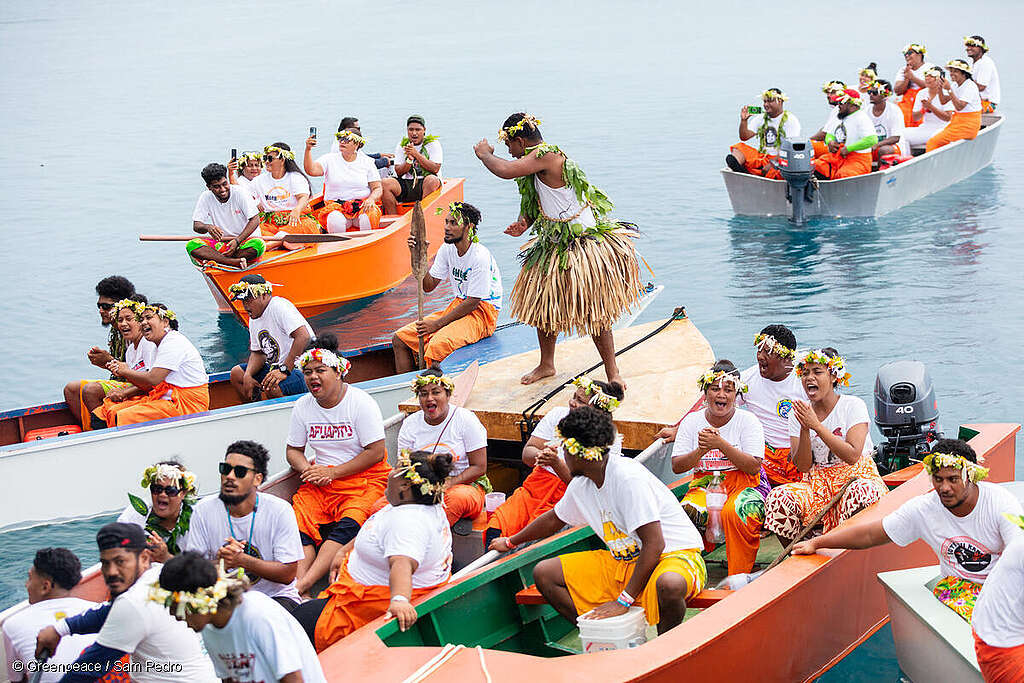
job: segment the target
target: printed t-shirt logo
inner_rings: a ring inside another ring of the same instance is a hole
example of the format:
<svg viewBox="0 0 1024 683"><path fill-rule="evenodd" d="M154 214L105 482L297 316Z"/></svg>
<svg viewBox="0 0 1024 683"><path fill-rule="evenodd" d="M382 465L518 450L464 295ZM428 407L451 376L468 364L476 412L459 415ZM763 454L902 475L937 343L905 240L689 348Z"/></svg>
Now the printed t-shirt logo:
<svg viewBox="0 0 1024 683"><path fill-rule="evenodd" d="M778 147L778 133L776 128L772 126L768 126L765 130L765 141L766 147Z"/></svg>
<svg viewBox="0 0 1024 683"><path fill-rule="evenodd" d="M777 415L782 418L787 419L792 409L793 405L792 401L788 398L784 398L777 403L776 410Z"/></svg>
<svg viewBox="0 0 1024 683"><path fill-rule="evenodd" d="M467 268L464 270L456 267L452 267L452 276L461 299L466 297L465 289L472 267Z"/></svg>
<svg viewBox="0 0 1024 683"><path fill-rule="evenodd" d="M307 439L313 441L343 441L353 438L354 434L354 430L351 424L346 422L338 424L324 423L313 423L309 425L308 430Z"/></svg>
<svg viewBox="0 0 1024 683"><path fill-rule="evenodd" d="M263 329L258 333L257 340L261 348L262 352L266 355L268 364L273 364L278 361L280 352L280 346L268 330Z"/></svg>
<svg viewBox="0 0 1024 683"><path fill-rule="evenodd" d="M941 555L951 564L957 567L965 574L978 577L983 576L988 569L992 562L992 553L983 545L970 537L960 536L946 539L941 546Z"/></svg>
<svg viewBox="0 0 1024 683"><path fill-rule="evenodd" d="M225 669L231 672L230 678L239 681L253 681L253 669L255 661L255 653L220 653L217 655Z"/></svg>
<svg viewBox="0 0 1024 683"><path fill-rule="evenodd" d="M638 540L618 529L612 520L609 512L602 510L602 526L603 538L611 554L616 560L625 561L635 560L640 554L640 545Z"/></svg>
<svg viewBox="0 0 1024 683"><path fill-rule="evenodd" d="M845 125L845 122L840 122L840 123L836 130L834 135L836 139L840 144L845 144L847 137L847 133Z"/></svg>
<svg viewBox="0 0 1024 683"><path fill-rule="evenodd" d="M140 359L132 366L132 370L141 370L145 369L145 361L141 359Z"/></svg>
<svg viewBox="0 0 1024 683"><path fill-rule="evenodd" d="M718 449L710 449L700 460L698 469L701 471L722 471L735 469L733 463ZM738 447L734 443L734 447Z"/></svg>
<svg viewBox="0 0 1024 683"><path fill-rule="evenodd" d="M881 139L888 137L887 131L884 125L880 122L875 124L875 129L877 136Z"/></svg>
<svg viewBox="0 0 1024 683"><path fill-rule="evenodd" d="M838 456L831 452L826 443L815 435L812 435L811 444L812 453L814 464L820 466L833 466L839 464L841 460ZM833 435L838 437L843 438L843 431L841 427L837 427L832 431Z"/></svg>
<svg viewBox="0 0 1024 683"><path fill-rule="evenodd" d="M265 195L265 199L269 202L282 202L292 197L291 192L282 186L278 185L269 189Z"/></svg>

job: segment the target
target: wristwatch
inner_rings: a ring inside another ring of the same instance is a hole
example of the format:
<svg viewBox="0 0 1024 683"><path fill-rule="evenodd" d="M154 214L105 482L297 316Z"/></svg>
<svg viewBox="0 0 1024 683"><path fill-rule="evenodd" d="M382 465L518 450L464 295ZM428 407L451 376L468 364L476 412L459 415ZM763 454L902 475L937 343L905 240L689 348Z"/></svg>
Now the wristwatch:
<svg viewBox="0 0 1024 683"><path fill-rule="evenodd" d="M281 362L274 365L273 367L278 370L285 375L289 374L288 364Z"/></svg>

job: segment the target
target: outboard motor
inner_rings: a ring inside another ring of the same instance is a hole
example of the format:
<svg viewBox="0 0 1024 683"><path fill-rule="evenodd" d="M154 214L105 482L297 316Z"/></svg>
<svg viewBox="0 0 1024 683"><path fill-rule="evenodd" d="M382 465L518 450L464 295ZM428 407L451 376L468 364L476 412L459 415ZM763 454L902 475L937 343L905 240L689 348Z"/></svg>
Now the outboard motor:
<svg viewBox="0 0 1024 683"><path fill-rule="evenodd" d="M814 186L810 182L813 175L812 159L813 155L813 148L809 140L802 138L783 138L779 151L778 166L780 172L787 183L787 200L791 202L792 211L790 221L797 225L805 224L804 203L813 201Z"/></svg>
<svg viewBox="0 0 1024 683"><path fill-rule="evenodd" d="M885 440L876 447L875 460L879 470L883 474L905 468L913 461L918 461L930 452L931 443L942 436L938 426L938 410L932 381L925 365L918 361L901 360L885 364L878 370L874 391L875 421Z"/></svg>

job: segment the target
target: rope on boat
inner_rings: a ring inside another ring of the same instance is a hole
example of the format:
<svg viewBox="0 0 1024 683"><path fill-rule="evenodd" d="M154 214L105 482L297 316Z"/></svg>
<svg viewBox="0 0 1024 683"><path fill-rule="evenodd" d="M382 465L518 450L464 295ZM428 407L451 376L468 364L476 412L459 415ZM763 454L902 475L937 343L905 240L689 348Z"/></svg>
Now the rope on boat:
<svg viewBox="0 0 1024 683"><path fill-rule="evenodd" d="M449 643L436 655L410 676L403 681L403 683L419 683L441 667L446 662L452 658L460 651L466 648L461 644L456 646Z"/></svg>
<svg viewBox="0 0 1024 683"><path fill-rule="evenodd" d="M477 644L476 649L478 653L481 667L487 683L492 683L492 680L485 662L483 648Z"/></svg>
<svg viewBox="0 0 1024 683"><path fill-rule="evenodd" d="M456 581L484 566L498 559L501 555L500 551L493 550L486 553L469 564L458 572L451 576L450 581Z"/></svg>
<svg viewBox="0 0 1024 683"><path fill-rule="evenodd" d="M603 360L569 378L522 411L522 419L519 423L522 441L525 445L539 421L536 417L536 413L550 400L576 379L590 373L603 365ZM615 358L657 335L675 321L686 319L685 307L681 306L674 309L672 316L657 328L646 335L615 352Z"/></svg>

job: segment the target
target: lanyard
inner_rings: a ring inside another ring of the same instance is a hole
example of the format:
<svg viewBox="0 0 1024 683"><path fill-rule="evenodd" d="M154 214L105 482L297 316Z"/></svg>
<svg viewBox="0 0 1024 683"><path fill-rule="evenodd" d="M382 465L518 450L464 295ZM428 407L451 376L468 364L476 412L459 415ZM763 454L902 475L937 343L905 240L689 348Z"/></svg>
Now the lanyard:
<svg viewBox="0 0 1024 683"><path fill-rule="evenodd" d="M248 554L248 550L252 547L251 542L255 525L255 518L258 507L258 503L259 499L257 494L252 515L250 527L249 537L243 550ZM229 525L229 531L232 538L236 538L236 540L240 540L235 537L232 520L226 504L225 509L227 514Z"/></svg>

